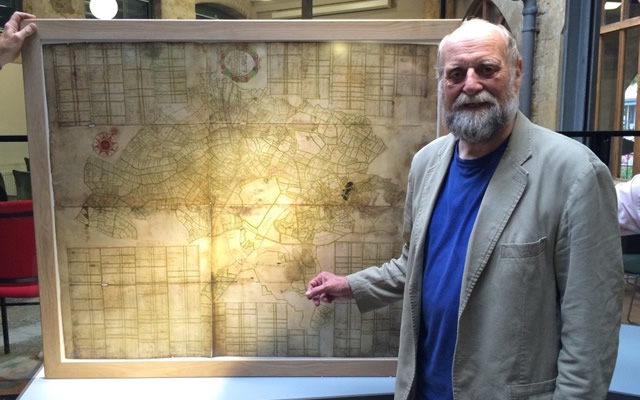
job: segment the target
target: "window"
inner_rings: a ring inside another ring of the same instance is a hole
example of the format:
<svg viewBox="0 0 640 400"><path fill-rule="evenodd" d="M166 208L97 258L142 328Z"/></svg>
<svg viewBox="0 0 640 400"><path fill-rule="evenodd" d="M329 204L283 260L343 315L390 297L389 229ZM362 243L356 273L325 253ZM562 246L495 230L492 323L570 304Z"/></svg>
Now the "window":
<svg viewBox="0 0 640 400"><path fill-rule="evenodd" d="M5 24L12 15L14 11L22 11L22 0L0 0L0 32L2 32Z"/></svg>
<svg viewBox="0 0 640 400"><path fill-rule="evenodd" d="M114 18L115 19L153 19L152 0L117 0L118 8L118 12ZM91 12L89 6L90 0L85 0L85 15L87 19L95 19L94 15Z"/></svg>
<svg viewBox="0 0 640 400"><path fill-rule="evenodd" d="M598 63L598 82L596 91L595 129L602 131L630 131L628 136L614 137L611 142L610 167L614 178L627 179L640 172L640 160L634 163L635 153L640 151L640 141L637 133L638 107L638 81L640 77L640 17L640 0L629 0L615 1L601 0L601 21Z"/></svg>
<svg viewBox="0 0 640 400"><path fill-rule="evenodd" d="M196 19L244 19L245 17L238 12L228 7L212 3L202 3L195 6Z"/></svg>
<svg viewBox="0 0 640 400"><path fill-rule="evenodd" d="M511 31L504 17L496 5L492 1L488 0L474 0L468 8L466 13L464 19L480 18L496 24L496 25L501 24Z"/></svg>

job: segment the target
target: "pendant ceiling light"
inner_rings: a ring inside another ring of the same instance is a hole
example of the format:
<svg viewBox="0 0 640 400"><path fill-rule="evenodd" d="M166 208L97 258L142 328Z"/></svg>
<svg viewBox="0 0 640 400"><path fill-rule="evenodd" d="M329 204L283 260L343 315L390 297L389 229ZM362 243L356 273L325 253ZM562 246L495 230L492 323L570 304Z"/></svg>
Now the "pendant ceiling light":
<svg viewBox="0 0 640 400"><path fill-rule="evenodd" d="M607 10L614 10L620 7L621 6L621 2L619 1L607 1L606 3L605 1L604 9Z"/></svg>
<svg viewBox="0 0 640 400"><path fill-rule="evenodd" d="M116 0L91 0L89 6L91 12L96 18L101 19L113 19L116 15L118 11L118 5Z"/></svg>

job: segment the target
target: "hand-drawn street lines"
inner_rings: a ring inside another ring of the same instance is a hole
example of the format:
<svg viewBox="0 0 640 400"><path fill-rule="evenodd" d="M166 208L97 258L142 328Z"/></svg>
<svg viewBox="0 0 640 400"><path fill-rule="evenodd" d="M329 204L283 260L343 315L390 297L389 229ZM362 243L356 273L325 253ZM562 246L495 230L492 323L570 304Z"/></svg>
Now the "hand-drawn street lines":
<svg viewBox="0 0 640 400"><path fill-rule="evenodd" d="M295 95L310 99L329 100L330 108L354 111L362 115L374 117L394 117L394 97L399 96L418 96L425 93L429 77L429 49L423 46L348 43L269 43L269 90L271 95Z"/></svg>
<svg viewBox="0 0 640 400"><path fill-rule="evenodd" d="M72 358L150 358L169 357L178 354L192 356L211 356L211 303L210 286L201 282L198 250L193 246L176 247L98 248L68 249L71 310L74 320Z"/></svg>
<svg viewBox="0 0 640 400"><path fill-rule="evenodd" d="M315 307L304 295L308 281L323 269L346 275L398 256L406 175L413 152L435 137L435 85L430 81L436 52L429 46L364 43L266 43L218 44L173 43L95 43L44 46L45 70L51 137L51 160L61 274L63 325L68 358L141 358L221 356L329 356L348 357L395 356L398 347L400 304L361 315L353 301Z"/></svg>
<svg viewBox="0 0 640 400"><path fill-rule="evenodd" d="M156 119L156 103L184 104L188 103L184 46L173 44L156 44L141 46L134 44L107 44L85 45L54 46L50 54L54 67L50 72L57 88L57 121L62 126L117 125L150 123Z"/></svg>

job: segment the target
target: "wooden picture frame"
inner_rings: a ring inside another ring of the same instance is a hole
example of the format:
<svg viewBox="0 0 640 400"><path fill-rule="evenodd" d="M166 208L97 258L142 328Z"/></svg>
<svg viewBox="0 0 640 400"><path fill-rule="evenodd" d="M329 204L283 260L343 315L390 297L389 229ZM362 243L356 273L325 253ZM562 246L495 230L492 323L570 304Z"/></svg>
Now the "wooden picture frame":
<svg viewBox="0 0 640 400"><path fill-rule="evenodd" d="M315 42L348 41L435 44L459 25L460 20L393 20L237 21L182 21L160 20L139 21L135 20L104 21L94 20L36 20L37 33L27 40L22 52L27 110L28 146L31 163L39 274L45 373L47 378L156 377L247 376L394 376L396 369L396 358L312 358L243 357L183 358L136 360L69 359L65 357L60 298L61 294L56 243L55 217L47 107L43 58L43 46L48 44L102 42L240 42L249 41L272 42Z"/></svg>

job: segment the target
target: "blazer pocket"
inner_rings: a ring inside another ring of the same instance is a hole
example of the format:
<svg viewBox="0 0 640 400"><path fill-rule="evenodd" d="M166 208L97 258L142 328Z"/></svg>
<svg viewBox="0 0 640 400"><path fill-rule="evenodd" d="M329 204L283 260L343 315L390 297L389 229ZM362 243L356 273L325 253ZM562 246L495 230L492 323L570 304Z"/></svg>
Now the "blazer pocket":
<svg viewBox="0 0 640 400"><path fill-rule="evenodd" d="M556 378L550 380L528 384L518 385L511 385L507 387L508 398L512 400L552 400L556 384Z"/></svg>
<svg viewBox="0 0 640 400"><path fill-rule="evenodd" d="M504 244L500 245L500 258L528 258L537 256L544 252L546 245L547 237L543 237L536 242L526 243L520 243Z"/></svg>

